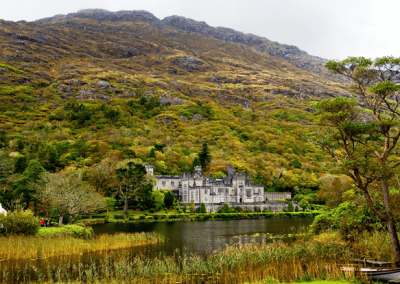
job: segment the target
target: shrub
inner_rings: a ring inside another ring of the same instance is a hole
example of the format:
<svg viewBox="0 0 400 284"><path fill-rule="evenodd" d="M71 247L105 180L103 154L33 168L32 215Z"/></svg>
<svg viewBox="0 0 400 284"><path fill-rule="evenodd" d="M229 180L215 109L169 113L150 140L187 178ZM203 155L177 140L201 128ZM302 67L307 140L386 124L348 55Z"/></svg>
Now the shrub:
<svg viewBox="0 0 400 284"><path fill-rule="evenodd" d="M294 206L292 202L290 202L288 203L288 207L287 211L289 212L293 212L294 210Z"/></svg>
<svg viewBox="0 0 400 284"><path fill-rule="evenodd" d="M201 203L199 211L199 213L207 213L206 208L204 203Z"/></svg>
<svg viewBox="0 0 400 284"><path fill-rule="evenodd" d="M155 213L155 209L154 208L150 208L149 211L151 213Z"/></svg>
<svg viewBox="0 0 400 284"><path fill-rule="evenodd" d="M123 214L114 214L114 218L117 219L125 219L125 215Z"/></svg>
<svg viewBox="0 0 400 284"><path fill-rule="evenodd" d="M19 209L12 212L8 212L7 216L0 214L0 223L2 223L4 227L2 231L3 234L15 234L30 235L34 235L37 233L40 226L32 211Z"/></svg>
<svg viewBox="0 0 400 284"><path fill-rule="evenodd" d="M128 216L128 220L131 221L135 220L134 216L130 215L132 216Z"/></svg>
<svg viewBox="0 0 400 284"><path fill-rule="evenodd" d="M145 219L146 217L146 215L141 215L140 214L139 219Z"/></svg>
<svg viewBox="0 0 400 284"><path fill-rule="evenodd" d="M92 218L106 218L107 216L107 214L92 214Z"/></svg>
<svg viewBox="0 0 400 284"><path fill-rule="evenodd" d="M169 208L173 205L174 199L174 197L171 191L167 191L167 192L164 197L164 203L167 208Z"/></svg>

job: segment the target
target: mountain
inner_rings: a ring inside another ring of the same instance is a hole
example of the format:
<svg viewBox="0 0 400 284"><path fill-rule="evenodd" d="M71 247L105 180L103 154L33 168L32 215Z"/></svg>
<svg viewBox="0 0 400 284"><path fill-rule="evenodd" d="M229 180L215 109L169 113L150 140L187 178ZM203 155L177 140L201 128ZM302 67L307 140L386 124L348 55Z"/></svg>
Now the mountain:
<svg viewBox="0 0 400 284"><path fill-rule="evenodd" d="M193 159L197 156L204 142L209 145L212 160L205 172L212 173L224 172L227 164L232 163L238 171L244 172L271 189L290 190L297 186L316 188L318 177L330 170L330 158L307 142L315 134L313 102L326 98L341 95L348 96L346 79L328 73L323 66L326 60L310 55L294 46L283 45L264 38L221 27L214 28L205 23L177 16L167 17L161 20L147 11L127 11L113 12L95 9L28 22L12 22L0 20L0 44L2 52L0 56L0 142L4 152L29 160L35 158L52 171L70 167L78 167L88 170L106 161L120 161L133 159L156 164L155 173L176 174L190 170Z"/></svg>

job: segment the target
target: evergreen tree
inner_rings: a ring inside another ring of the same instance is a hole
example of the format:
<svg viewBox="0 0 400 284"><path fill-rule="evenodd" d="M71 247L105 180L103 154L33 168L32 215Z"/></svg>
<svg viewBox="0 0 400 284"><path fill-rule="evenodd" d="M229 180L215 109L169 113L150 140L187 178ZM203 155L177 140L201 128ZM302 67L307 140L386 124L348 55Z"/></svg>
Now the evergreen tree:
<svg viewBox="0 0 400 284"><path fill-rule="evenodd" d="M152 148L149 154L149 158L154 158L155 160L156 157L155 152L155 148Z"/></svg>
<svg viewBox="0 0 400 284"><path fill-rule="evenodd" d="M13 190L14 188L13 194L15 198L21 197L21 201L25 203L27 208L28 208L30 201L35 201L34 195L37 189L32 188L31 184L35 183L41 178L40 174L46 171L42 164L36 160L31 160L26 168L22 174L21 177L16 180L13 184Z"/></svg>
<svg viewBox="0 0 400 284"><path fill-rule="evenodd" d="M148 204L148 195L152 195L151 191L152 189L152 185L149 186L146 177L146 169L144 165L140 164L136 164L132 162L127 163L128 168L117 168L116 172L118 183L118 192L124 201L124 206L123 213L127 216L128 203L134 199L134 198L139 197L139 199L143 199L143 204Z"/></svg>
<svg viewBox="0 0 400 284"><path fill-rule="evenodd" d="M140 190L139 198L138 202L141 209L142 210L148 210L156 207L156 204L154 196L152 193L152 189L153 187L151 183L147 183L143 185Z"/></svg>
<svg viewBox="0 0 400 284"><path fill-rule="evenodd" d="M287 211L290 212L294 212L294 206L292 202L290 202L288 203L288 207Z"/></svg>
<svg viewBox="0 0 400 284"><path fill-rule="evenodd" d="M47 145L45 149L40 153L41 159L40 159L43 165L46 170L51 172L55 172L59 166L59 159L58 154L56 148L51 145Z"/></svg>
<svg viewBox="0 0 400 284"><path fill-rule="evenodd" d="M208 145L205 141L203 144L203 146L202 150L199 154L199 158L202 168L205 169L207 167L211 160L211 157L209 152Z"/></svg>
<svg viewBox="0 0 400 284"><path fill-rule="evenodd" d="M199 213L207 213L206 208L204 203L201 203L199 211Z"/></svg>
<svg viewBox="0 0 400 284"><path fill-rule="evenodd" d="M17 173L22 174L26 168L28 164L28 162L26 157L27 156L21 155L16 158L16 159L14 167L14 172Z"/></svg>
<svg viewBox="0 0 400 284"><path fill-rule="evenodd" d="M195 167L198 166L202 166L201 162L200 161L199 157L195 157L192 163L191 172L193 173Z"/></svg>
<svg viewBox="0 0 400 284"><path fill-rule="evenodd" d="M164 197L164 203L167 208L169 208L173 205L174 199L174 197L171 191L167 191L167 192Z"/></svg>

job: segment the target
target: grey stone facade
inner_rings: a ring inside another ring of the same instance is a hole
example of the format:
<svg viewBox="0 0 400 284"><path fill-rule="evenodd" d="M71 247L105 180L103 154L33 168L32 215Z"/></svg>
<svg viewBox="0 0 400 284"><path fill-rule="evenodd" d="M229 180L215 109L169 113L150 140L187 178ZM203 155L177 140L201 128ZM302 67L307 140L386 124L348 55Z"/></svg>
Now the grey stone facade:
<svg viewBox="0 0 400 284"><path fill-rule="evenodd" d="M171 190L180 201L189 205L192 199L195 204L195 208L199 208L201 203L204 203L208 212L213 212L217 211L226 203L231 207L238 207L253 209L258 206L261 210L265 208L272 211L281 211L287 208L287 203L276 201L280 200L291 199L291 194L288 192L264 192L264 186L261 184L253 184L251 180L246 178L245 174L235 172L232 165L228 165L228 176L218 179L211 176L207 177L203 176L201 171L201 167L197 166L192 174L184 173L179 176L172 176L160 175L156 176L156 181L155 190ZM146 170L149 175L154 175L154 165L146 165Z"/></svg>

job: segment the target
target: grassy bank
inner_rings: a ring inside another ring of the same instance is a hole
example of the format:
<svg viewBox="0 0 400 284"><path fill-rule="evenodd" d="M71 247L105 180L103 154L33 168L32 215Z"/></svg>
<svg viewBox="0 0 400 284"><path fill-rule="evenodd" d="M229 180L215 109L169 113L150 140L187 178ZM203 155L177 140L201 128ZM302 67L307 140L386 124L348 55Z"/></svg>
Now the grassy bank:
<svg viewBox="0 0 400 284"><path fill-rule="evenodd" d="M112 235L105 234L91 239L76 238L68 234L56 237L46 236L48 237L34 236L15 236L0 237L0 261L7 260L30 259L44 259L49 257L84 253L87 252L103 252L123 248L129 248L154 244L163 241L163 237L155 233L134 233L130 234L122 233Z"/></svg>

